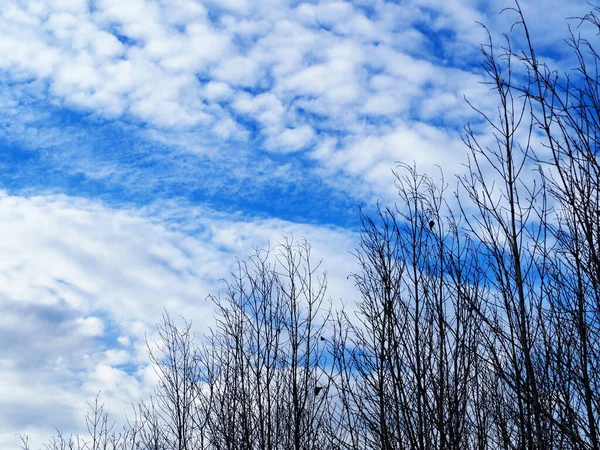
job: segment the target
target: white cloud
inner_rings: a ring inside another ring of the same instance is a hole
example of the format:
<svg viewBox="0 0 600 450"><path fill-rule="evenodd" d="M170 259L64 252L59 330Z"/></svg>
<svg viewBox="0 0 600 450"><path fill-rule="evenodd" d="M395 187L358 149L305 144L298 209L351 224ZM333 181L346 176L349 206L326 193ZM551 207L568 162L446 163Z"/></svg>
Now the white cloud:
<svg viewBox="0 0 600 450"><path fill-rule="evenodd" d="M244 87L251 87L256 86L264 75L262 68L258 62L251 58L243 56L236 56L220 62L218 66L214 69L212 73L215 79L227 82L233 85Z"/></svg>
<svg viewBox="0 0 600 450"><path fill-rule="evenodd" d="M99 337L103 336L104 332L104 324L101 318L92 316L76 319L77 329L76 334L87 337Z"/></svg>
<svg viewBox="0 0 600 450"><path fill-rule="evenodd" d="M62 196L15 197L2 194L0 200L0 351L0 448L15 448L15 432L34 432L36 439L47 438L55 427L69 432L78 430L83 423L85 404L100 390L109 410L121 419L129 404L149 394L145 332L151 340L163 309L192 321L197 334L202 335L212 320L213 304L204 300L209 293L217 293L222 286L218 280L225 278L234 266L236 256L244 257L252 254L254 248L275 244L285 235L310 238L317 259L325 258L323 269L329 269L330 292L337 305L342 297L349 303L352 287L346 276L354 267L346 252L354 247L355 237L348 232L275 220L243 221L204 209L197 210L171 202L155 206L154 211L115 210L87 200ZM183 231L191 224L198 231L192 234ZM16 417L13 410L18 404L20 412Z"/></svg>
<svg viewBox="0 0 600 450"><path fill-rule="evenodd" d="M231 97L233 90L227 83L215 81L212 81L206 84L204 91L206 98L212 101L219 101L227 99Z"/></svg>
<svg viewBox="0 0 600 450"><path fill-rule="evenodd" d="M489 24L493 34L509 30L515 16L496 13L513 2L411 0L403 3L387 1L336 1L156 0L7 0L0 3L0 66L3 78L1 116L3 138L46 152L91 153L74 170L93 180L116 179L127 188L125 170L139 170L101 159L86 142L86 133L54 125L38 126L49 113L29 105L29 97L48 106L83 109L100 119L120 120L146 129L144 136L181 151L225 162L226 171L217 166L213 192L226 180L221 172L235 172L239 184L232 191L250 190L263 180L277 178L288 187L305 181L293 170L307 157L322 183L351 193L357 200L395 197L391 169L397 161L416 162L420 171L432 172L439 163L448 174L458 172L466 150L458 136L462 125L475 116L462 99L464 95L491 111L494 100L479 82L480 70L473 58L484 35L476 20ZM284 235L306 236L313 244L316 258L324 257L334 300L352 302L353 288L345 276L356 267L346 252L356 245L353 233L272 219L251 220L173 202L157 203L141 211L112 209L92 201L62 196L15 197L4 194L0 199L0 448L15 448L14 433L31 431L42 438L56 427L73 430L80 426L86 402L102 389L112 411L121 414L131 401L146 394L155 376L145 365L144 332L152 329L164 306L191 319L200 331L209 323L212 306L203 299L220 287L215 281L227 275L236 257L251 254L254 247L276 242ZM529 22L536 41L547 47L564 37L564 17L579 14L571 3L553 0L541 6L532 1L523 5L528 17L535 18L543 7L544 19ZM192 171L157 175L186 183ZM134 179L143 187L152 185L145 173ZM150 155L153 161L172 157L174 151ZM277 154L267 163L261 158L263 149Z"/></svg>
<svg viewBox="0 0 600 450"><path fill-rule="evenodd" d="M297 153L294 157L307 157L317 144L331 138L338 142L335 158L316 158L318 174L364 175L363 179L345 184L356 197L365 189L375 196L380 184L359 167L378 164L392 166L398 156L413 158L405 152L389 149L375 157L355 150L355 142L380 141L396 123L448 126L455 130L474 117L462 96L482 93L478 65L464 66L465 61L478 54L478 41L485 37L475 20L490 23L492 30L507 30L507 15L495 15L507 3L498 1L484 10L479 2L439 2L416 0L399 5L393 2L290 2L282 0L253 3L241 1L199 3L193 0L98 0L91 6L87 1L6 1L0 7L0 65L13 80L36 80L49 88L45 93L36 86L34 93L68 108L81 109L109 120L123 119L150 129L147 133L163 143L177 135L199 135L207 145L195 145L187 151L216 154L249 143L258 151ZM445 147L461 153L429 155L442 165L463 155L455 132L446 132L453 142ZM558 6L552 9L554 23L560 23L569 10ZM532 23L536 35L550 26ZM407 146L401 140L389 139L387 144ZM529 4L525 13L532 14Z"/></svg>
<svg viewBox="0 0 600 450"><path fill-rule="evenodd" d="M315 138L315 131L309 126L305 125L300 127L292 129L287 129L280 134L268 139L266 143L267 148L282 152L292 152L300 150L312 143Z"/></svg>

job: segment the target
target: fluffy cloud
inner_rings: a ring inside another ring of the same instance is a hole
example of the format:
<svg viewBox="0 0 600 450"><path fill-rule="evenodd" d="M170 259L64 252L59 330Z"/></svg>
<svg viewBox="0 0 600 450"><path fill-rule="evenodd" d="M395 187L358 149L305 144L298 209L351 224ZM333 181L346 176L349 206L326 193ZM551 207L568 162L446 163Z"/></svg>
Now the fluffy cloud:
<svg viewBox="0 0 600 450"><path fill-rule="evenodd" d="M145 350L146 332L151 340L163 308L192 320L197 334L201 335L211 323L213 304L205 300L208 294L217 293L222 286L217 280L227 277L235 262L235 256L251 255L255 246L267 247L292 234L310 238L317 260L326 256L323 269L330 269L331 295L336 305L343 296L347 302L352 290L346 275L353 269L346 252L354 247L355 238L351 233L313 226L305 226L277 220L241 221L204 209L196 209L172 203L138 211L110 209L96 202L62 196L17 197L1 194L0 199L0 312L3 318L0 328L0 424L0 447L15 448L15 432L34 432L37 439L48 436L54 427L70 432L81 428L85 403L102 390L109 411L121 416L131 403L150 393L153 379L148 371Z"/></svg>
<svg viewBox="0 0 600 450"><path fill-rule="evenodd" d="M278 1L251 3L241 1L201 3L193 0L77 1L9 1L0 5L0 65L12 80L35 79L47 83L47 94L58 104L92 113L102 119L131 121L160 133L200 133L213 142L225 142L229 145L214 150L224 152L231 146L251 142L257 152L292 153L313 151L319 143L334 137L350 168L363 164L363 155L354 151L354 142L369 142L389 133L389 125L400 121L448 126L456 129L475 116L463 100L464 95L479 95L483 88L473 91L479 79L478 43L486 38L478 22L489 24L491 30L507 31L515 16L495 14L509 4L499 0L483 8L480 2L415 0L409 3L328 1L319 3ZM544 11L552 11L552 20L531 22L533 37L554 43L565 29L555 25L567 17L586 12L558 2ZM351 176L356 174L323 159L320 174L338 172ZM378 188L366 177L357 184L360 188L376 193ZM458 133L447 133L453 139L448 148L459 148ZM392 151L381 163L393 166L395 156ZM535 16L536 10L528 3L523 6L527 15ZM429 147L439 142L420 134ZM444 156L433 163L444 163Z"/></svg>
<svg viewBox="0 0 600 450"><path fill-rule="evenodd" d="M211 130L214 139L240 141L257 138L263 150L285 153L311 149L320 139L343 136L342 143L369 139L387 132L377 126L360 128L362 121L399 118L429 122L435 112L453 111L460 118L469 117L469 108L461 102L466 84L462 80L477 78L469 70L461 72L446 63L457 47L476 53L475 21L486 19L476 2L448 2L441 6L424 0L403 5L381 2L352 3L341 1L313 3L263 2L256 5L238 1L201 4L193 0L163 1L138 0L125 2L115 0L22 2L10 0L0 6L0 65L13 80L34 78L47 82L47 94L64 107L80 109L110 120L122 118L165 131ZM434 33L446 30L455 37L439 41L455 48L427 53L438 41ZM349 147L347 158L356 153Z"/></svg>
<svg viewBox="0 0 600 450"><path fill-rule="evenodd" d="M7 0L0 3L0 131L3 181L11 192L0 195L0 411L0 448L15 448L15 431L46 436L54 426L75 431L81 424L85 403L101 389L110 400L108 407L121 414L131 401L147 394L155 377L146 365L144 333L152 330L164 307L193 320L198 331L206 328L213 308L203 298L219 289L218 279L226 276L236 258L289 234L310 238L317 258L325 258L334 300L352 301L353 290L345 276L355 268L346 252L357 244L354 232L318 224L347 224L348 205L379 199L392 201L395 193L391 171L396 162L413 163L430 174L438 164L449 174L461 171L465 149L459 136L463 125L477 116L462 99L473 99L483 111L494 111L493 97L481 80L479 43L487 37L476 21L486 23L495 39L512 27L514 15L496 13L513 2L467 0L355 1L221 0ZM532 37L545 55L570 68L562 47L556 45L565 34L564 17L584 14L589 5L555 1L522 3L527 17L545 19L530 21Z"/></svg>

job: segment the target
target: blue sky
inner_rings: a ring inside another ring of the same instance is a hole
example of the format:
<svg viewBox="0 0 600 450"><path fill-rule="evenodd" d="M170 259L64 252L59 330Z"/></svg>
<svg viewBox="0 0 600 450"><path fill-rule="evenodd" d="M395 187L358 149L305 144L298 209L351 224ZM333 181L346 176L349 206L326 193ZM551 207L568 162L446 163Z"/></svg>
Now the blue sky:
<svg viewBox="0 0 600 450"><path fill-rule="evenodd" d="M154 378L145 353L144 332L152 333L163 308L191 319L198 334L210 326L212 305L204 298L218 291L236 259L289 235L308 237L328 272L332 302L352 304L356 295L346 275L357 268L348 253L357 245L358 205L394 202L393 166L400 160L432 174L438 164L449 178L463 169L466 151L460 137L463 125L479 120L464 100L465 96L484 111L494 112L494 99L482 81L479 44L486 36L478 22L485 23L496 38L509 31L515 16L498 13L513 2L464 0L343 1L229 0L5 0L0 3L0 319L0 448L16 448L15 433L29 431L35 444L48 436L55 427L69 432L81 429L85 404L101 389L111 411L122 413L130 403L149 394ZM540 52L563 69L571 68L565 52L566 17L584 14L589 7L585 2L537 1L521 1Z"/></svg>

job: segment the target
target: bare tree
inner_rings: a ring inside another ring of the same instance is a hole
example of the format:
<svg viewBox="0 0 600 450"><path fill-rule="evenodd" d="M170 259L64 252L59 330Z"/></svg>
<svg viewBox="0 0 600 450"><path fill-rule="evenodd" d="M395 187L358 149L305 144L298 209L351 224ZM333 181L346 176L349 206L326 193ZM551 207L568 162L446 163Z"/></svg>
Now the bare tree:
<svg viewBox="0 0 600 450"><path fill-rule="evenodd" d="M475 132L469 126L464 140L471 151L468 174L461 180L470 200L461 202L468 230L483 246L479 262L484 264L485 281L492 293L478 311L486 324L486 334L492 337L480 355L501 383L505 401L494 408L503 415L494 422L507 448L598 448L598 301L598 231L599 166L598 161L598 56L591 43L571 31L568 42L579 65L573 72L560 74L539 61L521 7L517 3L509 11L518 18L513 28L523 36L526 47L515 50L508 36L504 48L495 49L491 40L482 48L487 79L499 98L498 116L494 117L481 113L495 139L495 147L484 147ZM578 22L579 27L598 26L597 8ZM477 214L466 212L474 204Z"/></svg>
<svg viewBox="0 0 600 450"><path fill-rule="evenodd" d="M45 450L137 450L148 447L142 446L140 429L141 423L136 420L127 422L119 433L115 428L115 422L110 421L108 413L105 412L103 403L99 400L100 394L98 394L92 403L88 403L88 410L86 413L85 420L87 431L87 435L77 435L65 436L61 431L57 431L56 435L52 436L45 445ZM31 450L28 436L24 435L19 435L22 450Z"/></svg>
<svg viewBox="0 0 600 450"><path fill-rule="evenodd" d="M204 358L210 366L209 388L214 396L209 425L211 444L216 448L239 449L308 449L329 447L328 387L332 365L327 361L325 332L329 314L329 306L326 302L326 275L318 276L319 265L312 266L310 245L304 240L297 242L286 241L273 250L259 251L248 262L240 262L224 297L213 297L217 310L217 325L204 352Z"/></svg>
<svg viewBox="0 0 600 450"><path fill-rule="evenodd" d="M414 168L403 165L396 177L400 200L395 209L379 208L379 217L371 218L362 213L363 231L360 247L356 254L362 270L353 277L362 296L355 318L347 315L340 316L336 345L336 355L338 387L346 413L340 416L348 435L346 445L351 448L400 449L467 448L471 437L467 413L472 406L468 393L471 386L478 319L469 307L478 299L476 273L472 273L470 242L460 240L458 225L450 214L443 197L443 189L436 186L432 179L418 174Z"/></svg>
<svg viewBox="0 0 600 450"><path fill-rule="evenodd" d="M377 217L363 216L363 238L357 254L362 271L354 277L362 297L356 317L340 314L335 351L338 367L336 378L344 410L338 417L345 431L345 445L351 448L500 448L511 449L598 448L598 357L600 296L598 254L600 249L598 130L598 56L591 43L572 33L569 42L580 65L574 73L560 76L538 61L519 3L508 11L516 14L515 32L521 32L527 47L515 51L508 36L503 47L496 50L491 39L482 47L486 79L498 99L497 116L481 112L484 126L466 127L465 142L470 151L466 175L461 176L457 196L460 214L456 218L447 208L444 195L431 180L402 165L403 175L397 174L400 202L395 208L379 208ZM598 27L597 8L578 23ZM491 145L483 143L482 134L493 137Z"/></svg>
<svg viewBox="0 0 600 450"><path fill-rule="evenodd" d="M150 448L161 448L177 450L205 449L205 434L211 400L210 396L206 396L204 390L204 366L191 329L191 324L182 318L182 326L178 327L166 311L158 325L158 341L155 347L148 342L148 352L159 379L159 383L153 396L148 403L141 403L138 408L139 414L144 420L145 427L143 429L145 440L144 444Z"/></svg>

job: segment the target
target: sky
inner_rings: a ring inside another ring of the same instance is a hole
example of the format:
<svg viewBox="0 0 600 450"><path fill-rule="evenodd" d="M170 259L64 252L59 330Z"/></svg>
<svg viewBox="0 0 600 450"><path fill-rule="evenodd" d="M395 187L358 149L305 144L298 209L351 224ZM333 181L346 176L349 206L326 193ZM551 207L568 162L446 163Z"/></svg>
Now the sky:
<svg viewBox="0 0 600 450"><path fill-rule="evenodd" d="M332 303L352 305L357 296L347 276L358 268L350 253L357 246L360 229L358 206L372 207L377 201L393 205L395 192L392 170L399 162L415 164L420 171L435 174L441 166L447 179L464 170L467 150L460 138L465 124L482 122L464 99L493 114L495 102L482 76L480 43L486 40L482 22L499 42L503 33L510 32L515 16L501 10L514 4L504 0L358 0L354 1L250 0L1 0L0 5L0 449L18 448L16 433L28 433L34 446L46 440L56 428L72 434L82 429L86 405L99 391L108 411L118 415L151 392L155 377L147 359L145 337L152 337L163 310L190 320L199 336L211 325L213 306L205 297L218 293L237 260L290 236L308 239L327 272ZM570 69L566 51L567 17L581 16L591 8L585 1L521 1L539 52L562 68Z"/></svg>

